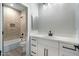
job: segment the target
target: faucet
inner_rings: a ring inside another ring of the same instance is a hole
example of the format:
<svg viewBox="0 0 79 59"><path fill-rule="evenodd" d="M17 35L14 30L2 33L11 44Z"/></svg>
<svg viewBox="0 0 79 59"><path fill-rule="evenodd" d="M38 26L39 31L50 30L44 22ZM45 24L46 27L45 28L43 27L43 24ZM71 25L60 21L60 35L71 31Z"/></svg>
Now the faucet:
<svg viewBox="0 0 79 59"><path fill-rule="evenodd" d="M52 34L51 29L48 34L49 36L53 36L53 32Z"/></svg>
<svg viewBox="0 0 79 59"><path fill-rule="evenodd" d="M23 37L24 33L21 33L21 37L20 35L21 41L23 41Z"/></svg>

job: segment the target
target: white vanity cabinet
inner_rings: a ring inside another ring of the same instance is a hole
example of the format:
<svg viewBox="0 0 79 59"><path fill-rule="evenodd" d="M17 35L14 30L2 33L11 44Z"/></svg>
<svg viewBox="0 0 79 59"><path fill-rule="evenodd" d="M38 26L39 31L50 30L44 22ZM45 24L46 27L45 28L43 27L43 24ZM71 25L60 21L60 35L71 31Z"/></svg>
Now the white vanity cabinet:
<svg viewBox="0 0 79 59"><path fill-rule="evenodd" d="M45 55L44 51L45 53L44 47L45 49L45 45L41 44L38 44L38 56L44 56Z"/></svg>
<svg viewBox="0 0 79 59"><path fill-rule="evenodd" d="M77 56L78 54L78 49L75 49L75 46L73 44L63 43L60 42L60 48L59 46L60 50L60 56Z"/></svg>
<svg viewBox="0 0 79 59"><path fill-rule="evenodd" d="M39 55L42 56L58 56L58 43L59 42L50 40L44 39L38 39L38 57Z"/></svg>
<svg viewBox="0 0 79 59"><path fill-rule="evenodd" d="M59 41L55 40L51 39L53 40L44 38L36 37L31 37L31 55L34 56L79 56L79 50L77 49L75 49L74 44L71 44Z"/></svg>
<svg viewBox="0 0 79 59"><path fill-rule="evenodd" d="M42 39L31 37L31 55L34 56L58 56L58 42L56 41L46 39Z"/></svg>

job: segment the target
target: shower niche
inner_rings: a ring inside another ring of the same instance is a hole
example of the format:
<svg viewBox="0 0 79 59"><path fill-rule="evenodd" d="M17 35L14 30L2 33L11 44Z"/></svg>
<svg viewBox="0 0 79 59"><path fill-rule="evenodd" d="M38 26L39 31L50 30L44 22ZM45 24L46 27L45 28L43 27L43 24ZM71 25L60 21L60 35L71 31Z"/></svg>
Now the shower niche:
<svg viewBox="0 0 79 59"><path fill-rule="evenodd" d="M10 23L10 27L13 28L15 27L15 24L14 23Z"/></svg>

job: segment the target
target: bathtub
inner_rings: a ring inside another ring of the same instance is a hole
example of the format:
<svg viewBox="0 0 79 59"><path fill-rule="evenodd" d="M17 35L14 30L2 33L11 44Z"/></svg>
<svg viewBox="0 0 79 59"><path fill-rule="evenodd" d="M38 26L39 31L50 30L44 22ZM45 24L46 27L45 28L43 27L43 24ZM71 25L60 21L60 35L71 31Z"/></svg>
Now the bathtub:
<svg viewBox="0 0 79 59"><path fill-rule="evenodd" d="M20 46L19 44L21 41L20 37L19 39L10 40L8 41L4 41L4 52L7 52Z"/></svg>

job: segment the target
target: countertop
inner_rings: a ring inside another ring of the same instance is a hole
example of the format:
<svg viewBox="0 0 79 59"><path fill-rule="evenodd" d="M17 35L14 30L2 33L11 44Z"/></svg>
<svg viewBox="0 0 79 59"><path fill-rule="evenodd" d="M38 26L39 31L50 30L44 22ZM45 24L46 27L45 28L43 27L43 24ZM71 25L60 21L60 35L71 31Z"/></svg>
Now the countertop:
<svg viewBox="0 0 79 59"><path fill-rule="evenodd" d="M71 37L67 37L55 36L49 36L45 34L34 33L34 32L30 34L30 36L43 39L53 40L66 43L72 44L79 45L79 39L74 37L73 38Z"/></svg>

